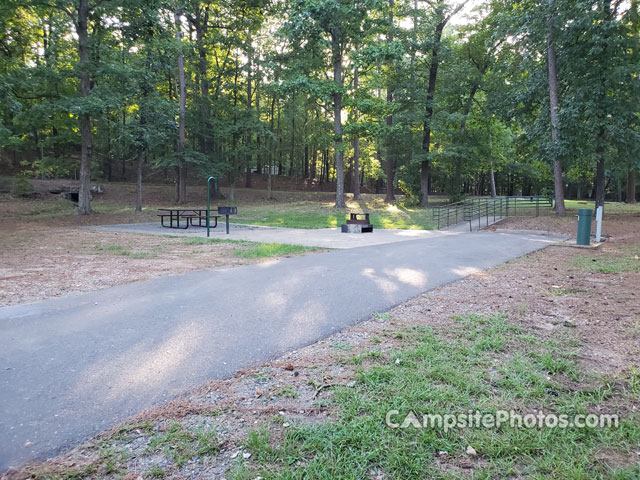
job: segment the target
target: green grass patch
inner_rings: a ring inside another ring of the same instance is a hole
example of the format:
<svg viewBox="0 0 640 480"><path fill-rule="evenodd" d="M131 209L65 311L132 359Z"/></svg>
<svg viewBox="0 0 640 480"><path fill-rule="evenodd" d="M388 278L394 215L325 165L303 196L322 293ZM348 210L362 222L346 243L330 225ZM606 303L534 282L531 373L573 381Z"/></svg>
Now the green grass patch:
<svg viewBox="0 0 640 480"><path fill-rule="evenodd" d="M273 436L265 426L249 434L245 447L254 454L231 478L298 479L369 478L377 471L381 478L471 478L511 478L637 478L640 472L634 453L640 439L640 425L637 414L629 413L621 418L619 428L605 428L470 428L445 430L441 428L390 428L384 421L389 410L399 411L392 419L399 424L410 411L421 419L423 414L442 414L475 412L488 413L511 409L523 414L540 410L571 415L594 412L607 388L595 379L579 379L569 337L532 344L521 340L522 332L508 323L507 316L466 315L456 318L456 325L443 336L428 327L407 328L402 334L402 349L371 355L366 353L354 356L357 379L355 387L338 387L333 390L333 421L310 425L297 423ZM441 470L442 461L454 466L465 457L470 444L482 460L471 470ZM629 463L612 467L599 453L609 449L628 453ZM630 393L640 383L640 375L632 371L628 381ZM567 387L569 378L582 380L585 388Z"/></svg>
<svg viewBox="0 0 640 480"><path fill-rule="evenodd" d="M264 258L307 253L319 249L315 247L307 247L298 245L294 245L275 243L259 243L245 249L238 249L235 251L235 255L245 258Z"/></svg>
<svg viewBox="0 0 640 480"><path fill-rule="evenodd" d="M402 205L387 205L379 197L357 202L349 201L346 209L334 209L331 203L311 202L292 202L280 204L276 203L261 205L241 205L238 209L238 215L231 218L232 222L281 227L310 229L321 228L334 228L344 223L351 212L365 212L370 213L370 219L375 228L380 229L396 228L401 229L434 229L436 225L432 218L431 208L406 207Z"/></svg>
<svg viewBox="0 0 640 480"><path fill-rule="evenodd" d="M183 245L204 245L220 243L226 243L244 245L250 245L256 243L247 241L218 238L196 237L192 237L182 241ZM179 238L178 236L174 238Z"/></svg>
<svg viewBox="0 0 640 480"><path fill-rule="evenodd" d="M220 238L194 237L183 240L182 245L196 246L222 243L233 244L240 246L233 252L236 256L244 258L267 258L280 256L302 254L314 251L319 249L319 247L308 247L296 245L273 243L260 243L241 240L236 240Z"/></svg>
<svg viewBox="0 0 640 480"><path fill-rule="evenodd" d="M619 202L606 202L604 208L605 215L608 214L640 214L640 204L630 204ZM595 201L575 200L565 200L565 208L570 210L585 209L595 209Z"/></svg>
<svg viewBox="0 0 640 480"><path fill-rule="evenodd" d="M298 397L298 393L295 388L291 385L285 385L282 389L277 392L276 396L281 397L293 399Z"/></svg>
<svg viewBox="0 0 640 480"><path fill-rule="evenodd" d="M200 430L195 433L188 431L178 423L174 423L167 431L151 438L147 449L148 453L163 451L178 467L182 467L187 461L196 456L208 456L215 455L219 450L219 443L215 431L211 430Z"/></svg>
<svg viewBox="0 0 640 480"><path fill-rule="evenodd" d="M94 248L96 252L100 253L125 256L136 259L143 259L156 258L158 254L150 252L134 252L121 245L104 245L96 245ZM156 246L151 246L151 248L158 247Z"/></svg>
<svg viewBox="0 0 640 480"><path fill-rule="evenodd" d="M634 245L619 249L619 254L605 255L590 255L575 257L571 260L575 266L585 271L608 274L617 274L625 272L636 272L640 271L640 245Z"/></svg>

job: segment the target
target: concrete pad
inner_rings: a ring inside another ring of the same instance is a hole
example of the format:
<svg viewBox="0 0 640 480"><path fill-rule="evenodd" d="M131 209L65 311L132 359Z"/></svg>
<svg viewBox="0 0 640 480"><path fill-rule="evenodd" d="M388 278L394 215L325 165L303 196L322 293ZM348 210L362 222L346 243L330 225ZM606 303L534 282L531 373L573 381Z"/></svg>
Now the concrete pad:
<svg viewBox="0 0 640 480"><path fill-rule="evenodd" d="M414 240L456 235L467 232L463 229L453 230L413 230L391 229L375 229L370 233L342 233L340 228L308 229L302 229L236 224L230 224L230 233L226 235L224 223L211 231L211 238L249 241L267 243L279 243L339 249L346 249ZM92 230L109 232L132 233L158 235L165 235L206 238L206 228L196 227L190 227L186 229L176 229L164 228L158 223L144 223L140 224L127 224L81 227Z"/></svg>

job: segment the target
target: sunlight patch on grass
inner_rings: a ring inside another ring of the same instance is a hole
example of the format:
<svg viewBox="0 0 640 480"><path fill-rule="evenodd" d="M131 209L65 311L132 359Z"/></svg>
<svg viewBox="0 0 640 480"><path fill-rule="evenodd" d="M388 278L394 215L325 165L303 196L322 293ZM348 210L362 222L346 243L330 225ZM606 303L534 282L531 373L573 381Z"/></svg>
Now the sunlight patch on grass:
<svg viewBox="0 0 640 480"><path fill-rule="evenodd" d="M347 209L334 209L331 203L307 202L292 202L284 204L254 205L246 205L239 207L239 214L232 218L233 222L279 227L311 229L320 228L335 228L346 222L349 213L369 213L371 221L375 228L382 229L392 228L405 229L435 229L430 209L406 208L400 205L389 205L375 199L371 201L349 202Z"/></svg>

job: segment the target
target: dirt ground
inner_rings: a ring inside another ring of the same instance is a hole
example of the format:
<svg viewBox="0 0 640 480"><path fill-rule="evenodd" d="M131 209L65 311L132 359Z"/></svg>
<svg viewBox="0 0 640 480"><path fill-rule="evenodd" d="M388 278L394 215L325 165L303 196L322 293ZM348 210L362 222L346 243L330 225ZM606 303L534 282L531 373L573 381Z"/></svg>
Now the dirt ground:
<svg viewBox="0 0 640 480"><path fill-rule="evenodd" d="M136 281L141 281L157 277L184 273L198 269L216 269L256 263L262 260L239 257L234 254L239 245L224 243L189 245L189 239L159 237L155 236L99 232L76 229L49 227L32 227L2 234L2 246L0 250L0 306L15 305L68 294L95 290Z"/></svg>
<svg viewBox="0 0 640 480"><path fill-rule="evenodd" d="M264 260L239 257L234 253L243 246L221 243L198 245L185 239L129 234L94 232L76 228L81 226L127 223L158 222L156 207L172 205L172 187L164 185L145 185L145 200L150 205L141 212L134 212L135 186L130 184L108 184L103 194L95 195L94 214L89 216L75 216L72 202L48 193L49 189L68 184L63 181L33 181L38 192L38 198L17 200L5 194L0 196L0 306L15 305L73 293L89 291L152 278L208 268L224 268L256 263ZM293 197L325 198L329 193L314 192L304 193L275 192L276 202L284 202ZM258 202L265 191L238 190L238 196L248 202ZM205 188L190 187L191 199L205 198ZM192 202L200 207L205 202ZM173 232L167 228L168 237Z"/></svg>
<svg viewBox="0 0 640 480"><path fill-rule="evenodd" d="M246 442L248 432L257 425L268 424L272 433L283 432L293 420L314 424L332 419L332 408L325 403L335 385L353 386L357 367L344 359L373 350L385 352L403 345L399 333L414 325L428 326L445 336L454 322L452 316L472 312L480 314L507 313L510 322L540 340L556 335L574 335L580 348L577 357L579 369L590 378L625 378L631 370L640 368L640 269L611 274L584 269L584 263L627 255L630 248L637 252L640 241L640 217L622 217L607 224L610 237L597 251L555 246L514 260L508 263L434 290L321 341L268 363L238 373L231 379L213 382L161 408L142 413L119 427L51 462L8 473L7 478L25 478L30 475L59 476L75 473L81 476L136 479L148 478L156 467L162 469L164 478L222 478L238 458L247 457ZM212 458L196 457L179 468L161 453L150 454L147 446L157 432L166 432L177 423L186 430L211 426L217 433L221 448ZM108 469L104 458L105 445L127 454L113 471L113 464ZM500 226L531 229L537 223L510 218ZM552 221L543 225L547 230L561 231L563 224ZM625 407L637 412L640 407L640 398ZM466 465L462 476L473 477L473 466ZM635 462L639 459L625 457L622 462ZM630 262L638 261L638 255L631 255ZM295 390L296 397L287 393Z"/></svg>
<svg viewBox="0 0 640 480"><path fill-rule="evenodd" d="M566 217L544 216L534 217L530 216L522 217L509 217L500 221L489 227L485 230L493 231L500 229L512 229L535 230L551 233L555 233L568 234L575 238L577 231L577 219L575 215L567 215ZM606 239L610 238L616 242L631 240L640 234L640 214L636 215L622 215L606 214L603 221L602 232L602 236ZM595 234L595 220L592 225L592 234Z"/></svg>

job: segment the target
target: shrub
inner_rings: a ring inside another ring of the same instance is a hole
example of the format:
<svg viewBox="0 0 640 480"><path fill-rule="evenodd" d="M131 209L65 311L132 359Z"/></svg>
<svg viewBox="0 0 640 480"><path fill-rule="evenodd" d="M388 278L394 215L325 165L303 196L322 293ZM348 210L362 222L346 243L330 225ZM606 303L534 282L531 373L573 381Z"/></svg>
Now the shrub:
<svg viewBox="0 0 640 480"><path fill-rule="evenodd" d="M29 197L35 195L35 189L31 183L24 177L16 177L13 183L11 191L11 195L15 197Z"/></svg>

